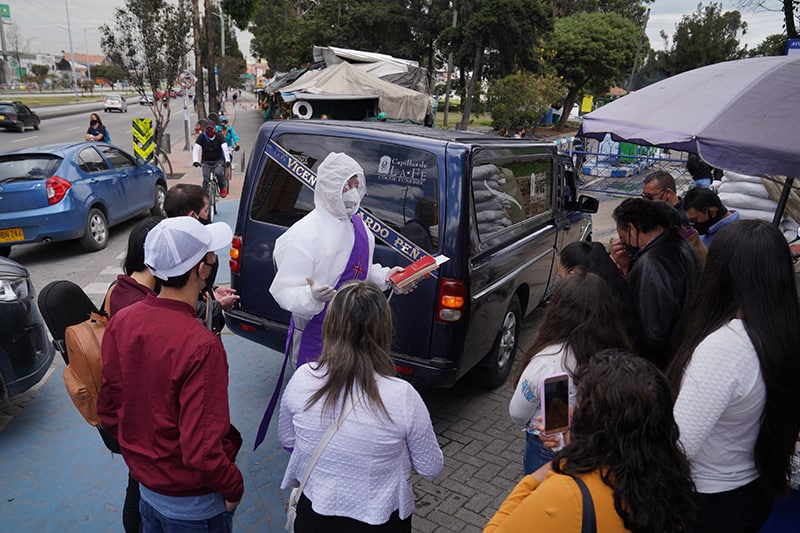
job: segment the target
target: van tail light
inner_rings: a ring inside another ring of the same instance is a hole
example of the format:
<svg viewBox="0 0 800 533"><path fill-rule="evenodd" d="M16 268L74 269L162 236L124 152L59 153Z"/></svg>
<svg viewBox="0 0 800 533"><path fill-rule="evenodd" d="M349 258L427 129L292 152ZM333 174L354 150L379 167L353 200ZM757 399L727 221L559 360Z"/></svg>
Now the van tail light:
<svg viewBox="0 0 800 533"><path fill-rule="evenodd" d="M436 320L442 322L457 322L463 317L463 313L466 300L466 287L463 281L452 279L441 279L439 286L439 290L437 302Z"/></svg>
<svg viewBox="0 0 800 533"><path fill-rule="evenodd" d="M242 244L242 239L241 235L236 234L238 235L234 235L229 253L230 257L229 264L230 271L233 273L240 273L240 260Z"/></svg>
<svg viewBox="0 0 800 533"><path fill-rule="evenodd" d="M71 186L71 183L65 179L57 176L53 176L46 179L46 191L49 205L54 205L62 200Z"/></svg>

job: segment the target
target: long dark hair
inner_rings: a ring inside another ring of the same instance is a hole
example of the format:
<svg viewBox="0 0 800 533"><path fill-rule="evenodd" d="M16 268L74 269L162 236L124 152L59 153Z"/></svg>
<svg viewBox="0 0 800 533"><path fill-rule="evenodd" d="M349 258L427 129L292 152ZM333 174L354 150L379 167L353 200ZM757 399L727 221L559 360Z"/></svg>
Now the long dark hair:
<svg viewBox="0 0 800 533"><path fill-rule="evenodd" d="M620 351L606 350L597 354L589 361L577 383L577 405L571 423L569 444L554 456L553 469L560 474L577 474L599 471L603 482L614 490L614 507L627 528L636 533L686 531L695 516L694 491L689 464L678 441L679 431L673 416L671 388L665 376L651 363L640 357Z"/></svg>
<svg viewBox="0 0 800 533"><path fill-rule="evenodd" d="M164 218L159 216L151 216L139 221L130 232L128 242L126 255L123 264L123 270L125 274L129 276L135 272L140 272L146 270L144 251L144 244L146 237L150 230L156 226Z"/></svg>
<svg viewBox="0 0 800 533"><path fill-rule="evenodd" d="M392 337L392 316L386 297L373 283L361 281L352 281L340 287L329 305L323 324L322 338L323 346L321 356L315 365L325 371L325 383L307 400L306 409L324 397L323 410L333 410L339 398L354 397L355 387L364 392L366 402L375 410L379 411L391 420L378 390L375 374L383 376L395 376L396 372L389 355Z"/></svg>
<svg viewBox="0 0 800 533"><path fill-rule="evenodd" d="M755 459L762 482L773 495L785 492L790 465L790 459L800 427L800 389L796 382L800 372L800 357L796 354L800 343L800 309L789 247L779 230L771 224L757 220L742 220L727 225L717 233L709 249L705 266L687 314L685 338L667 372L674 390L679 391L684 372L697 346L709 335L737 316L741 319L757 354L766 392L766 402L755 447Z"/></svg>
<svg viewBox="0 0 800 533"><path fill-rule="evenodd" d="M548 346L562 341L572 350L576 361L576 368L568 370L575 377L580 374L582 366L598 351L609 348L631 350L630 342L623 329L618 306L611 290L606 281L594 274L586 272L575 272L559 282L554 291L535 340L521 362L515 381L519 382L522 372L535 355Z"/></svg>

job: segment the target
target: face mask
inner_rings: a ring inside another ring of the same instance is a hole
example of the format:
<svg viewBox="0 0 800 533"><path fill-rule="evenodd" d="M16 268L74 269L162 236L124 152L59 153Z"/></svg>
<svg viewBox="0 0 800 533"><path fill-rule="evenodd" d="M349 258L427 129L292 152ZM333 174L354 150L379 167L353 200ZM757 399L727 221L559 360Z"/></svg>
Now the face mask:
<svg viewBox="0 0 800 533"><path fill-rule="evenodd" d="M629 243L632 241L631 237L631 233L629 229L628 234L628 243L626 244L626 248L630 259L632 260L636 258L640 251L640 247Z"/></svg>
<svg viewBox="0 0 800 533"><path fill-rule="evenodd" d="M99 123L96 121L92 121L89 123L93 126L95 126Z"/></svg>
<svg viewBox="0 0 800 533"><path fill-rule="evenodd" d="M360 203L360 194L358 189L351 189L341 194L344 203L345 211L349 217L355 214L359 207Z"/></svg>
<svg viewBox="0 0 800 533"><path fill-rule="evenodd" d="M695 222L693 225L699 234L703 235L707 234L711 227L715 224L720 221L727 212L727 209L719 209L715 217L709 217L707 221L701 222ZM708 212L705 213L708 215Z"/></svg>

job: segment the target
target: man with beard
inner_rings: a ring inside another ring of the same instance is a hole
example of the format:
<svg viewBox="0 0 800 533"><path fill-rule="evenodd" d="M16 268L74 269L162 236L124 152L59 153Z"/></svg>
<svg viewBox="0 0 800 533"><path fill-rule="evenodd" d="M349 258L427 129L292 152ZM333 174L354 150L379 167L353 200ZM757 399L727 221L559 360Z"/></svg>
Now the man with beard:
<svg viewBox="0 0 800 533"><path fill-rule="evenodd" d="M689 190L684 197L684 207L689 220L700 235L704 244L709 247L716 233L725 226L740 219L739 213L728 210L714 191L700 187L696 187Z"/></svg>

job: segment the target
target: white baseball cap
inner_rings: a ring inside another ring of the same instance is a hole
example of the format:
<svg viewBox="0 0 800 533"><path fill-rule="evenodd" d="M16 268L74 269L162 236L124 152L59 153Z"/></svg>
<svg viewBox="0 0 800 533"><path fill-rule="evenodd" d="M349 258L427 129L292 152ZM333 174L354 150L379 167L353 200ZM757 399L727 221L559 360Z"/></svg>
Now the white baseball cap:
<svg viewBox="0 0 800 533"><path fill-rule="evenodd" d="M156 278L163 280L185 274L189 271L209 252L218 250L230 244L233 234L231 228L225 222L220 222L204 225L195 218L186 216L165 219L148 232L144 243L145 264Z"/></svg>

